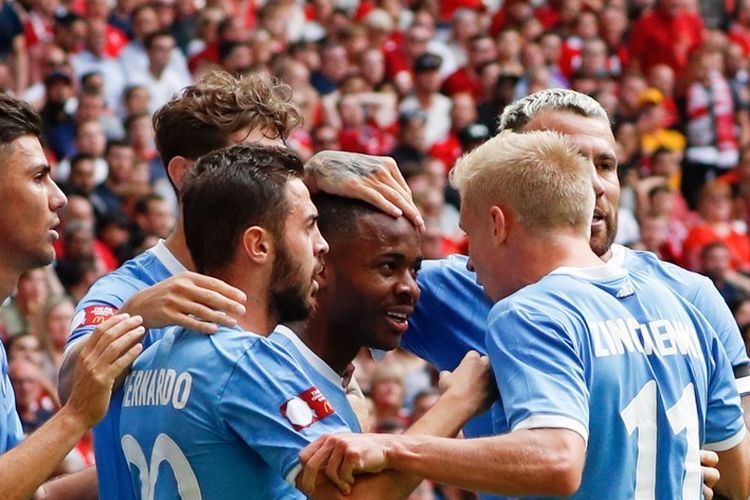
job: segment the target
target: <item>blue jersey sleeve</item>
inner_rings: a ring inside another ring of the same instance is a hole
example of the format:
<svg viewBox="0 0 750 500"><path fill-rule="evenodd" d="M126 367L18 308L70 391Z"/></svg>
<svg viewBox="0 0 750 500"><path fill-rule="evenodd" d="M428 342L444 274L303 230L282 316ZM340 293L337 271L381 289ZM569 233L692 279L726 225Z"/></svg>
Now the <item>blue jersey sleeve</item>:
<svg viewBox="0 0 750 500"><path fill-rule="evenodd" d="M71 331L66 344L66 349L76 341L91 333L98 324L114 314L135 294L148 286L141 281L134 278L113 273L102 278L94 284L77 306L71 325Z"/></svg>
<svg viewBox="0 0 750 500"><path fill-rule="evenodd" d="M708 278L704 278L704 285L696 288L696 293L691 302L707 319L716 332L729 360L730 366L734 369L737 380L737 388L741 395L750 394L750 363L740 331L731 311L718 291Z"/></svg>
<svg viewBox="0 0 750 500"><path fill-rule="evenodd" d="M272 341L264 338L258 340L235 365L232 373L222 391L219 406L219 414L225 426L237 435L262 457L274 470L294 486L296 477L300 469L299 454L303 448L325 433L352 432L342 417L330 404L297 363L283 348Z"/></svg>
<svg viewBox="0 0 750 500"><path fill-rule="evenodd" d="M3 414L3 421L0 425L0 454L4 453L18 444L23 438L23 432L19 416L17 412L13 387L8 374L8 368L7 359L3 348L0 345L0 408Z"/></svg>
<svg viewBox="0 0 750 500"><path fill-rule="evenodd" d="M740 401L729 360L718 338L714 337L711 346L711 359L707 361L710 369L707 402L705 448L715 451L724 451L732 448L740 443L745 433L745 426Z"/></svg>
<svg viewBox="0 0 750 500"><path fill-rule="evenodd" d="M490 313L486 343L488 354L499 389L503 408L507 422L496 422L496 427L506 427L512 430L539 428L564 428L573 430L588 441L589 409L588 403L589 395L578 339L562 324L548 316L500 303Z"/></svg>

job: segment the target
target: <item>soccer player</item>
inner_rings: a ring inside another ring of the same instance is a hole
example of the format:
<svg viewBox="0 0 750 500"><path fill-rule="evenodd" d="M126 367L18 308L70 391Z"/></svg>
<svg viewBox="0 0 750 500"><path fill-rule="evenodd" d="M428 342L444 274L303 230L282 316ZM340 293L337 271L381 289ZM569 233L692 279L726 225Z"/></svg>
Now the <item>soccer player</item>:
<svg viewBox="0 0 750 500"><path fill-rule="evenodd" d="M642 272L658 278L674 291L697 307L706 317L715 330L729 357L745 408L750 407L750 366L738 328L726 304L708 278L659 260L652 253L635 251L613 243L617 228L617 212L620 194L614 139L606 112L599 103L587 96L570 90L550 89L534 93L506 107L500 120L500 130L526 131L537 130L554 130L567 135L593 166L596 201L591 232L591 247L604 261L611 261L630 270ZM456 366L465 352L472 349L485 354L486 319L492 305L476 282L476 274L466 268L467 257L451 256L446 259L424 262L417 280L422 293L401 346L442 370L449 370ZM490 413L471 420L463 430L467 437L494 435ZM750 411L745 411L745 419L750 421Z"/></svg>
<svg viewBox="0 0 750 500"><path fill-rule="evenodd" d="M353 473L393 469L469 489L508 495L598 497L604 492L613 498L700 498L701 492L700 447L714 448L731 474L724 478L725 491L733 498L746 498L750 491L750 444L728 358L707 320L691 305L653 277L602 262L589 243L595 203L590 163L580 156L576 146L558 132L539 131L520 134L506 132L488 141L458 162L453 176L462 198L461 223L470 238L469 265L494 305L488 319L486 346L501 395L491 414L498 436L460 440L415 436L327 436L302 453L305 484L313 481L322 466L335 481L353 482Z"/></svg>
<svg viewBox="0 0 750 500"><path fill-rule="evenodd" d="M194 267L186 246L182 221L178 220L176 227L168 238L96 282L77 306L60 376L60 393L65 400L81 344L79 340L87 337L97 323L120 311L140 315L148 331L144 343L145 348L163 335L163 327L177 325L208 333L216 331L217 325L234 326L236 322L232 315L245 313L245 294L221 281L192 272ZM179 195L184 175L200 156L233 143L254 142L272 145L282 145L290 130L299 123L300 115L290 100L291 88L257 74L239 79L224 73L214 73L198 83L185 89L154 115L157 148L173 185ZM422 224L393 160L339 152L321 152L306 164L306 181L311 189L328 191L361 198L396 216L404 214L417 224ZM120 449L117 429L123 393L119 390L114 393L107 416L94 430L99 496L103 499L134 499L127 465Z"/></svg>
<svg viewBox="0 0 750 500"><path fill-rule="evenodd" d="M4 349L0 347L0 470L0 498L30 498L42 483L52 474L76 443L105 414L114 380L135 358L141 350L140 341L143 334L139 318L117 315L98 326L81 350L81 362L73 377L73 389L69 400L50 420L24 440L8 373L8 364ZM59 237L54 228L59 224L57 213L66 203L66 198L50 177L50 169L40 142L42 124L39 116L28 104L4 94L0 94L0 195L5 204L0 215L0 303L13 292L19 276L23 273L51 263L54 258L53 242ZM78 496L76 477L43 485L38 494L67 494L72 498Z"/></svg>
<svg viewBox="0 0 750 500"><path fill-rule="evenodd" d="M345 338L355 325L337 332L330 322L333 310L306 329L305 342L277 322L304 319L312 308L323 255L329 250L316 225L317 212L301 179L302 165L294 154L284 149L239 144L202 157L186 177L183 187L183 214L186 242L197 270L235 285L250 298L248 312L238 318L238 328L222 328L211 337L182 328L169 331L137 360L125 384L120 428L122 445L141 498L171 498L177 495L211 498L239 498L251 492L257 498L302 498L301 492L293 489L299 469L298 451L324 433L358 430L360 426L346 399L340 375L356 353L347 348L360 340ZM417 292L413 274L419 252L417 233L404 218L395 224L385 216L345 220L349 227L372 237L361 244L366 253L358 259L381 270L381 283L392 283L394 298L405 304L387 304L381 314L370 313L375 323L367 330L392 338L386 341L392 347L398 345L398 332L406 328L406 308L413 306ZM481 380L476 379L451 387L442 405L442 423L417 424L420 433L440 428L444 434L455 434L485 398L463 394L471 389L481 393ZM400 488L414 489L420 480L391 474L375 478L352 492L355 497L396 495ZM317 492L320 498L333 498L339 491L331 484ZM340 287L328 268L324 274L328 289ZM159 465L163 459L172 467L172 474L164 474ZM333 349L333 338L339 338L344 349ZM399 315L397 325L390 326L388 317ZM341 284L340 294L354 290ZM371 292L359 296L372 303ZM395 241L394 236L407 236L406 241ZM359 271L372 279L376 273ZM228 214L217 221L215 213ZM325 349L314 341L328 342Z"/></svg>

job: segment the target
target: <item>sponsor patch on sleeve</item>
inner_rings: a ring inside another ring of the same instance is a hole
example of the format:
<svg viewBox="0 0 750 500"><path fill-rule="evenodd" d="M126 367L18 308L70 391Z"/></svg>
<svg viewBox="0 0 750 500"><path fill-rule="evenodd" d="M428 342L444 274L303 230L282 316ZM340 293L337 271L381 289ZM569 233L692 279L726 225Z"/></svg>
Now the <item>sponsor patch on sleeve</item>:
<svg viewBox="0 0 750 500"><path fill-rule="evenodd" d="M289 420L295 430L299 431L328 416L336 412L322 393L316 387L312 387L307 390L292 398L285 402L280 408L281 413Z"/></svg>
<svg viewBox="0 0 750 500"><path fill-rule="evenodd" d="M117 310L114 307L105 305L94 305L85 307L77 313L72 322L74 326L74 330L81 327L88 326L97 326L116 314Z"/></svg>

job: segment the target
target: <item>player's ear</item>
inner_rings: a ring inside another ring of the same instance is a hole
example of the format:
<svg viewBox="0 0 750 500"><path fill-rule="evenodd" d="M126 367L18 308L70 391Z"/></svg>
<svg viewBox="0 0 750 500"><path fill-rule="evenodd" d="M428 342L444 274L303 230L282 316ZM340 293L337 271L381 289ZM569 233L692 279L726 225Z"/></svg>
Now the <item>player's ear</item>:
<svg viewBox="0 0 750 500"><path fill-rule="evenodd" d="M174 156L169 162L167 166L167 173L179 193L182 189L183 181L185 174L194 162L182 156Z"/></svg>
<svg viewBox="0 0 750 500"><path fill-rule="evenodd" d="M244 231L242 239L242 249L247 258L258 264L264 264L268 262L273 249L273 240L270 233L260 226L250 226Z"/></svg>
<svg viewBox="0 0 750 500"><path fill-rule="evenodd" d="M490 209L490 215L492 222L492 231L493 237L498 244L504 242L507 237L507 227L508 225L507 210L500 206L492 206Z"/></svg>

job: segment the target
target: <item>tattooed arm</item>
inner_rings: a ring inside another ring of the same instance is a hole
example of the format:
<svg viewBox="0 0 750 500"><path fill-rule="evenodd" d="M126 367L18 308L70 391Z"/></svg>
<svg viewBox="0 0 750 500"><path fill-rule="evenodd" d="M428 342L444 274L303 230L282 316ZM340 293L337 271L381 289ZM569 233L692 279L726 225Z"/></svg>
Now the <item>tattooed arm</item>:
<svg viewBox="0 0 750 500"><path fill-rule="evenodd" d="M305 182L312 193L322 191L327 193L350 198L360 199L373 205L394 217L404 215L420 230L424 230L424 222L412 199L410 190L393 159L389 157L374 156L338 151L322 151L311 158L305 166L306 177Z"/></svg>

